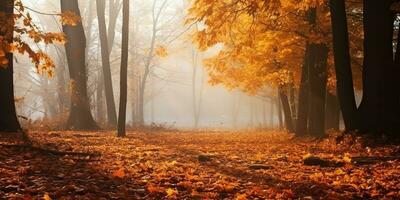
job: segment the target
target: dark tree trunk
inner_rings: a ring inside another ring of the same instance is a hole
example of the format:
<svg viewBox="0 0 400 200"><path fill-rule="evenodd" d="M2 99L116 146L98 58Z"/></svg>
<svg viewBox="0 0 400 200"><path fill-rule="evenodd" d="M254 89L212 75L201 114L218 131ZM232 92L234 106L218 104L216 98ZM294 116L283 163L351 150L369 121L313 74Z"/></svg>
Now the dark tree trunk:
<svg viewBox="0 0 400 200"><path fill-rule="evenodd" d="M296 130L296 136L303 136L307 134L310 134L317 137L322 137L325 133L325 96L327 76L327 65L328 49L325 44L309 43L313 41L307 41L302 72L302 76L299 93L298 116ZM310 25L316 28L317 14L316 8L310 8L306 13L306 19Z"/></svg>
<svg viewBox="0 0 400 200"><path fill-rule="evenodd" d="M363 78L363 98L360 106L360 110L362 118L362 124L361 128L362 132L374 135L384 133L391 132L393 128L399 127L395 120L397 114L394 108L398 106L398 102L391 96L397 86L392 85L395 80L394 74L393 51L392 43L393 35L393 26L394 14L391 12L390 7L393 1L392 0L372 1L364 0L364 55Z"/></svg>
<svg viewBox="0 0 400 200"><path fill-rule="evenodd" d="M279 98L281 102L284 114L285 124L286 130L290 132L294 132L292 116L292 114L290 106L288 97L284 90L280 88L278 92L279 92Z"/></svg>
<svg viewBox="0 0 400 200"><path fill-rule="evenodd" d="M105 18L105 0L97 0L97 13L98 18L99 30L101 49L102 65L105 88L105 92L107 109L108 123L114 127L117 123L117 117L114 98L110 65L109 52L109 45L107 36L107 32Z"/></svg>
<svg viewBox="0 0 400 200"><path fill-rule="evenodd" d="M339 101L340 106L342 111L343 119L345 126L346 132L353 131L359 129L359 117L357 111L357 104L356 104L353 86L353 80L351 66L351 60L349 50L349 41L348 34L347 19L345 5L345 0L330 0L331 17L333 34L333 43L334 55L335 67L337 83L337 90Z"/></svg>
<svg viewBox="0 0 400 200"><path fill-rule="evenodd" d="M325 111L326 109L325 126L326 130L339 130L340 114L340 109L337 96L336 96L332 94L327 91L326 106Z"/></svg>
<svg viewBox="0 0 400 200"><path fill-rule="evenodd" d="M14 99L13 69L13 54L7 52L6 57L9 63L5 66L0 66L0 89L1 93L0 98L0 132L17 132L21 130L17 117ZM11 20L13 21L14 0L0 0L0 11L6 14L2 17L1 21L5 22ZM4 23L11 25L6 30L6 32L0 32L0 36L4 37L10 44L13 40L13 23Z"/></svg>
<svg viewBox="0 0 400 200"><path fill-rule="evenodd" d="M118 136L123 138L126 134L125 128L126 124L126 118L127 96L127 76L128 60L129 30L129 0L123 0L123 14L122 37L121 61L120 84L120 104L119 108L118 129Z"/></svg>
<svg viewBox="0 0 400 200"><path fill-rule="evenodd" d="M98 129L98 127L94 121L91 112L87 92L87 80L85 62L85 51L86 45L84 31L81 21L75 26L63 26L63 30L67 37L68 41L65 45L71 83L71 107L69 117L66 125L67 129L80 130L91 130ZM77 0L61 0L61 12L71 11L80 17L80 12Z"/></svg>
<svg viewBox="0 0 400 200"><path fill-rule="evenodd" d="M307 134L308 126L309 104L309 79L310 51L309 46L307 43L302 69L302 74L299 92L298 103L296 131L296 136L301 137L301 136L305 136Z"/></svg>
<svg viewBox="0 0 400 200"><path fill-rule="evenodd" d="M309 96L309 129L308 133L316 137L323 137L325 134L325 107L326 93L327 73L327 69L328 47L323 44L310 44L310 55L312 56L311 63L309 67L310 93L309 91L310 98Z"/></svg>

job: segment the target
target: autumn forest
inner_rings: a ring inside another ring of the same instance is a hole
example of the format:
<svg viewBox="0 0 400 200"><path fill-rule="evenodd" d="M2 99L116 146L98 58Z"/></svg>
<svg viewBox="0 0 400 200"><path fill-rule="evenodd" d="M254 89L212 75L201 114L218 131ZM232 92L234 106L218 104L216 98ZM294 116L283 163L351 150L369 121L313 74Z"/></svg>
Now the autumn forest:
<svg viewBox="0 0 400 200"><path fill-rule="evenodd" d="M119 199L400 199L400 77L400 0L394 0L0 0L0 199L22 200Z"/></svg>

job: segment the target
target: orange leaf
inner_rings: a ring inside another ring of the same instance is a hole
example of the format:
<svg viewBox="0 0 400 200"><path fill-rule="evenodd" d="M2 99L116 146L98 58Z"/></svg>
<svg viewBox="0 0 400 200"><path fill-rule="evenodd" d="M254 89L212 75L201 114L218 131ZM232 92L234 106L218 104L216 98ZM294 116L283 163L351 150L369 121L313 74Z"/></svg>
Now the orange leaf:
<svg viewBox="0 0 400 200"><path fill-rule="evenodd" d="M115 171L114 171L112 175L115 177L122 178L124 178L126 174L125 175L125 170L122 168L119 169Z"/></svg>

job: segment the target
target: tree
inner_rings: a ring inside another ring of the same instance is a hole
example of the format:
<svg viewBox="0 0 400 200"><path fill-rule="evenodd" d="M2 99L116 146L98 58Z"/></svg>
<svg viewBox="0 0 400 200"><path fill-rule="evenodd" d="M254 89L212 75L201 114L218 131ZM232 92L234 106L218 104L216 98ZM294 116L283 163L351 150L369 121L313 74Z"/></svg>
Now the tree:
<svg viewBox="0 0 400 200"><path fill-rule="evenodd" d="M0 124L0 131L17 131L21 129L17 118L15 106L13 82L13 53L16 52L28 55L31 61L35 66L36 71L40 74L47 73L48 76L52 77L54 73L53 71L55 66L54 63L50 57L40 49L38 44L36 49L30 46L29 42L37 43L42 43L46 45L52 44L56 42L61 43L65 43L65 38L64 34L56 32L44 32L32 22L32 17L20 0L9 0L0 2L0 22L3 26L0 30L1 39L0 40L0 73L1 89L4 93L0 98L1 109ZM73 25L76 21L74 16L69 13L56 14L61 18L61 23L65 25ZM19 14L14 14L15 9ZM15 23L16 21L22 22L24 23ZM39 12L32 10L33 11L39 13Z"/></svg>
<svg viewBox="0 0 400 200"><path fill-rule="evenodd" d="M113 90L111 73L110 64L110 55L109 44L107 36L107 31L105 19L105 0L97 0L97 12L99 28L100 38L101 49L102 65L105 90L106 102L107 108L108 124L115 126L117 123L117 117L114 99L114 95Z"/></svg>
<svg viewBox="0 0 400 200"><path fill-rule="evenodd" d="M362 86L363 96L360 106L357 108L354 98L351 64L349 50L349 35L347 29L346 7L344 1L331 1L332 24L336 71L339 100L346 128L349 132L358 130L363 134L367 134L373 136L379 136L383 134L394 138L400 128L399 124L400 120L398 113L400 109L399 93L397 92L399 82L396 76L400 70L396 64L399 58L394 53L398 54L399 48L395 49L393 43L395 11L395 1L387 0L380 2L368 1L364 0L362 4L363 13L358 19L363 23L364 35L363 45L364 49L363 54Z"/></svg>
<svg viewBox="0 0 400 200"><path fill-rule="evenodd" d="M0 50L1 63L0 70L0 90L2 93L0 96L0 131L12 132L16 132L21 130L21 128L17 118L14 99L13 72L13 54L4 50L3 44ZM10 44L13 42L14 18L13 14L14 10L14 0L2 0L0 3L0 11L4 16L0 16L0 20L4 27L0 31L0 36L5 39L2 39L1 44L6 43Z"/></svg>
<svg viewBox="0 0 400 200"><path fill-rule="evenodd" d="M360 129L364 133L368 133L375 135L382 133L391 133L398 130L400 121L398 115L400 103L398 97L398 83L395 73L397 68L394 66L393 45L393 35L394 13L391 9L392 0L385 0L378 2L364 0L363 5L364 37L364 52L363 75L363 98L359 108L362 123Z"/></svg>
<svg viewBox="0 0 400 200"><path fill-rule="evenodd" d="M333 45L335 66L336 76L336 82L339 101L340 106L342 111L346 131L355 131L359 126L359 122L358 118L357 107L354 94L353 79L352 75L351 62L348 31L347 22L346 10L345 5L345 0L330 0L330 8L332 25Z"/></svg>
<svg viewBox="0 0 400 200"><path fill-rule="evenodd" d="M123 0L123 14L122 37L122 46L121 53L122 51L121 59L120 82L120 104L119 108L118 127L118 135L119 137L123 137L127 134L125 133L126 119L127 96L127 89L128 57L129 53L128 49L129 45L129 0Z"/></svg>
<svg viewBox="0 0 400 200"><path fill-rule="evenodd" d="M223 48L216 56L206 60L206 65L212 84L222 84L229 88L238 88L254 96L266 87L287 88L300 86L298 122L302 124L304 134L312 134L317 137L324 135L325 100L327 76L327 62L329 49L327 45L329 29L328 10L323 1L300 1L297 5L287 1L276 1L268 2L255 0L251 1L235 1L213 2L202 0L195 0L189 10L188 23L200 21L204 23L204 28L194 33L194 39L200 50L205 50L218 44L222 44ZM292 102L287 103L285 98L281 98L283 110L290 111ZM285 88L287 98L291 90ZM287 111L286 115L291 118L292 113ZM289 122L287 129L293 129ZM310 110L310 105L315 105L314 109ZM304 58L304 66L300 64ZM301 76L303 71L307 76ZM305 17L299 20L299 16Z"/></svg>
<svg viewBox="0 0 400 200"><path fill-rule="evenodd" d="M163 56L167 55L165 49L161 46L157 46L157 37L158 33L160 30L158 26L159 26L160 19L162 12L166 6L168 2L168 0L164 0L161 5L158 9L156 7L158 0L154 0L151 12L152 12L152 27L151 32L152 30L150 46L148 52L146 53L147 55L144 62L144 71L143 76L142 76L140 81L139 100L139 118L138 120L140 125L144 125L144 118L145 94L148 77L151 71L151 69L155 55Z"/></svg>
<svg viewBox="0 0 400 200"><path fill-rule="evenodd" d="M63 25L63 30L68 40L65 46L70 77L71 101L71 107L69 117L66 126L68 129L79 130L89 130L98 129L98 127L93 119L90 108L87 92L87 80L85 60L85 56L86 40L82 23L80 20L75 27ZM80 17L80 12L77 0L61 0L61 12L71 12Z"/></svg>

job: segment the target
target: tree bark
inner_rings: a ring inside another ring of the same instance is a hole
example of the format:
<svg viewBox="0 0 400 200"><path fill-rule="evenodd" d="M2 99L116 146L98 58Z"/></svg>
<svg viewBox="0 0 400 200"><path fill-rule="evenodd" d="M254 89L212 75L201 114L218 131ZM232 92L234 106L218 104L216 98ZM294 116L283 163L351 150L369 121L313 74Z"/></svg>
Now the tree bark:
<svg viewBox="0 0 400 200"><path fill-rule="evenodd" d="M82 22L78 22L77 26L63 26L63 30L67 37L68 41L65 45L70 77L71 79L71 107L69 117L66 124L66 129L81 130L91 130L98 129L98 127L94 121L91 112L87 92L87 80L85 62L85 55L86 41ZM77 0L61 0L61 12L71 11L80 17L80 12Z"/></svg>
<svg viewBox="0 0 400 200"><path fill-rule="evenodd" d="M301 137L306 135L307 134L308 126L309 104L309 69L310 51L309 46L307 43L306 47L304 59L302 69L302 74L299 92L298 103L297 119L296 130L296 136Z"/></svg>
<svg viewBox="0 0 400 200"><path fill-rule="evenodd" d="M122 37L121 61L120 80L120 104L119 108L118 129L118 136L123 138L126 134L125 125L126 127L126 118L127 96L127 75L128 61L129 31L129 0L123 0L123 14Z"/></svg>
<svg viewBox="0 0 400 200"><path fill-rule="evenodd" d="M117 125L117 117L113 91L112 80L110 65L110 58L107 34L107 31L105 19L105 0L97 0L96 5L97 7L99 30L101 49L102 65L105 88L105 92L107 109L108 123L113 126Z"/></svg>
<svg viewBox="0 0 400 200"><path fill-rule="evenodd" d="M392 42L393 36L393 25L394 15L390 9L393 0L371 1L364 0L364 55L363 78L363 98L359 109L362 117L362 124L361 129L363 133L374 135L393 131L391 129L398 127L393 118L399 113L392 111L398 102L392 96L393 88L399 86L392 86L394 78L393 75L393 46Z"/></svg>
<svg viewBox="0 0 400 200"><path fill-rule="evenodd" d="M8 63L6 66L0 66L0 89L1 93L0 98L0 132L16 132L21 131L21 127L18 121L16 111L14 97L14 93L13 62L13 53L7 53L6 56ZM14 0L2 0L0 3L0 12L6 13L2 20L6 21L13 20L14 4ZM10 25L6 30L6 32L0 32L0 36L4 37L10 44L13 40L13 29L14 31L13 23L5 23Z"/></svg>
<svg viewBox="0 0 400 200"><path fill-rule="evenodd" d="M281 88L278 89L279 95L279 99L280 99L284 114L285 124L286 130L290 132L293 132L294 130L293 125L292 114L290 106L288 97L284 90Z"/></svg>
<svg viewBox="0 0 400 200"><path fill-rule="evenodd" d="M330 0L330 6L332 26L333 36L333 42L334 58L337 83L337 90L339 102L343 117L346 132L353 131L359 129L360 121L359 116L357 110L357 106L355 98L351 65L351 59L349 51L349 36L348 31L346 11L345 4L345 0Z"/></svg>
<svg viewBox="0 0 400 200"><path fill-rule="evenodd" d="M310 44L310 50L312 57L312 62L309 69L310 84L309 101L309 129L308 133L316 137L323 137L325 134L325 109L326 93L327 73L327 69L328 47L324 44Z"/></svg>

